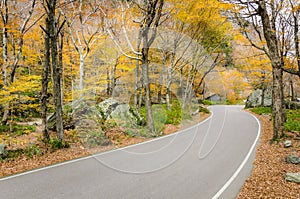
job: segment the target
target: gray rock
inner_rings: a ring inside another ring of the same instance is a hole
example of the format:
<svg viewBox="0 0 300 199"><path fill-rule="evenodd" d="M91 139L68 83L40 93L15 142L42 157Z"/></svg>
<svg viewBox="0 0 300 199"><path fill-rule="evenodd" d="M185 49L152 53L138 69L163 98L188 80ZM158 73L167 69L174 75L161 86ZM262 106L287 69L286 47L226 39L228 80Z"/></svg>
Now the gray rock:
<svg viewBox="0 0 300 199"><path fill-rule="evenodd" d="M136 110L131 108L128 104L120 104L122 105L118 105L111 113L108 119L110 119L118 121L123 121L126 127L127 126L136 127L136 126L145 124L145 120L144 119Z"/></svg>
<svg viewBox="0 0 300 199"><path fill-rule="evenodd" d="M285 176L285 180L290 182L294 182L300 184L300 173L286 173Z"/></svg>
<svg viewBox="0 0 300 199"><path fill-rule="evenodd" d="M118 107L119 103L115 99L111 98L107 99L96 105L97 111L98 109L99 115L100 117L105 120L109 118L110 114Z"/></svg>
<svg viewBox="0 0 300 199"><path fill-rule="evenodd" d="M249 108L258 107L262 105L262 91L261 89L257 89L252 93L250 95L247 99L246 104L246 108ZM272 93L271 89L266 89L264 93L264 106L271 106L272 104Z"/></svg>
<svg viewBox="0 0 300 199"><path fill-rule="evenodd" d="M3 158L7 157L8 153L7 148L5 144L0 144L0 157Z"/></svg>
<svg viewBox="0 0 300 199"><path fill-rule="evenodd" d="M284 148L288 148L292 146L292 141L288 140L287 139L284 143Z"/></svg>
<svg viewBox="0 0 300 199"><path fill-rule="evenodd" d="M286 162L288 163L295 164L299 164L300 162L300 158L298 156L292 155L290 155L286 157Z"/></svg>
<svg viewBox="0 0 300 199"><path fill-rule="evenodd" d="M99 145L103 145L108 143L104 132L104 128L109 127L115 124L120 126L131 127L136 127L140 125L144 125L145 121L143 117L139 114L139 112L132 108L127 104L122 104L112 98L109 98L97 104L97 102L89 101L78 100L64 106L63 115L64 128L72 128L76 129L83 143L88 143L88 146ZM49 128L55 130L56 121L55 120L55 113L48 120Z"/></svg>

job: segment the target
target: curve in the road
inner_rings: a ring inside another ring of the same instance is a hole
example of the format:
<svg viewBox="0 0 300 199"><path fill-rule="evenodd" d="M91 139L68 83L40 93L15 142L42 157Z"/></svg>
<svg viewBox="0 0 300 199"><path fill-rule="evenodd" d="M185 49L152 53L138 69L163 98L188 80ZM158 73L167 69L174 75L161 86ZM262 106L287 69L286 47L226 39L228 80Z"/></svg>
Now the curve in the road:
<svg viewBox="0 0 300 199"><path fill-rule="evenodd" d="M237 177L244 167L249 159L252 153L253 153L258 142L261 134L261 127L260 122L255 116L251 115L257 121L258 127L258 132L254 142L253 143L248 153L245 158L241 164L235 172L228 180L223 186L212 198L213 199L218 199L223 193L231 184Z"/></svg>
<svg viewBox="0 0 300 199"><path fill-rule="evenodd" d="M259 121L248 113L242 112L242 107L232 106L212 106L211 110L213 114L210 118L201 123L177 133L135 145L51 166L0 179L0 198L61 198L179 198L221 198L228 195L228 190L233 190L229 198L234 197L238 192L242 184L235 185L246 165L257 144L260 132L260 126Z"/></svg>

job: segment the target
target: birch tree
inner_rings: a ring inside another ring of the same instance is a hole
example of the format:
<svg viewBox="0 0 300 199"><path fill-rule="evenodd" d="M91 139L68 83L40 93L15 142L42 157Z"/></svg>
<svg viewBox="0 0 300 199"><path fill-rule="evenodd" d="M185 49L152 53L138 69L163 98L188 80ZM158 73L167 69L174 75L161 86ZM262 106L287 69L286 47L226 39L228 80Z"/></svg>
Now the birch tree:
<svg viewBox="0 0 300 199"><path fill-rule="evenodd" d="M93 1L86 1L81 0L77 1L64 1L64 8L60 9L60 12L64 15L68 28L68 32L75 49L79 56L79 89L81 92L84 88L85 60L90 52L92 46L99 38L99 34L102 28L103 29L101 20L100 5L98 5Z"/></svg>
<svg viewBox="0 0 300 199"><path fill-rule="evenodd" d="M8 58L8 27L7 29L8 23L8 4L7 0L1 0L1 6L0 4L1 12L1 17L3 25L2 30L2 43L3 47L2 48L2 57L3 61L2 68L2 78L4 86L8 86L8 71L7 73L9 63ZM7 105L4 108L4 114L3 116L2 123L5 125L7 122L8 115L9 113Z"/></svg>

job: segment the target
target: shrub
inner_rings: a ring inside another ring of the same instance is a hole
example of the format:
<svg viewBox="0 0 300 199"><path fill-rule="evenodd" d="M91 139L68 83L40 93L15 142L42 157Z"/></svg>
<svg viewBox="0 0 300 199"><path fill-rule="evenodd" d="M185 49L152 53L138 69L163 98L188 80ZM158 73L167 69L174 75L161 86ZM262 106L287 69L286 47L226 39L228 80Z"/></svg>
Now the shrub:
<svg viewBox="0 0 300 199"><path fill-rule="evenodd" d="M165 108L161 105L154 105L153 108L153 117L155 130L158 132L161 132L164 128L165 122L166 124L167 117L167 113Z"/></svg>
<svg viewBox="0 0 300 199"><path fill-rule="evenodd" d="M213 102L209 100L204 100L201 102L205 105L213 105Z"/></svg>
<svg viewBox="0 0 300 199"><path fill-rule="evenodd" d="M300 132L300 111L299 109L297 110L288 110L287 113L287 120L285 124L284 125L286 131L294 132L295 131Z"/></svg>
<svg viewBox="0 0 300 199"><path fill-rule="evenodd" d="M270 114L271 112L271 107L255 107L257 108L252 108L251 111L255 113L260 115L265 114Z"/></svg>
<svg viewBox="0 0 300 199"><path fill-rule="evenodd" d="M105 136L104 136L103 132L99 131L92 131L86 136L88 136L87 139L87 143L89 147L92 147L103 144L105 140Z"/></svg>
<svg viewBox="0 0 300 199"><path fill-rule="evenodd" d="M0 125L0 133L8 132L10 128L8 127L10 126L4 125Z"/></svg>
<svg viewBox="0 0 300 199"><path fill-rule="evenodd" d="M171 109L169 110L167 110L167 118L166 122L167 124L171 124L176 125L181 123L183 116L184 113L183 113L180 102L177 100L173 100L172 102ZM185 116L187 116L186 114Z"/></svg>
<svg viewBox="0 0 300 199"><path fill-rule="evenodd" d="M41 155L43 154L42 150L39 149L34 143L30 143L29 145L25 150L25 154L29 157L31 158L32 157L35 155Z"/></svg>
<svg viewBox="0 0 300 199"><path fill-rule="evenodd" d="M49 141L49 145L50 144L52 149L56 149L69 148L70 146L67 142L59 140L60 139L55 138L51 138Z"/></svg>
<svg viewBox="0 0 300 199"><path fill-rule="evenodd" d="M201 106L199 106L199 112L202 113L200 112L205 113L207 114L211 112L206 108Z"/></svg>

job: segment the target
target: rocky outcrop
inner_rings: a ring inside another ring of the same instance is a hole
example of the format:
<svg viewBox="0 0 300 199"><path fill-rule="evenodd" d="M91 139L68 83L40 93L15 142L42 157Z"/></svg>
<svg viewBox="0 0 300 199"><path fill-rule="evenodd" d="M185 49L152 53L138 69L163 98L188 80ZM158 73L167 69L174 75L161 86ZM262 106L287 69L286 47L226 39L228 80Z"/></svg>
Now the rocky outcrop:
<svg viewBox="0 0 300 199"><path fill-rule="evenodd" d="M285 180L290 182L294 182L300 184L300 173L286 173L285 176Z"/></svg>
<svg viewBox="0 0 300 199"><path fill-rule="evenodd" d="M109 127L111 124L115 124L119 126L130 127L135 127L145 125L145 119L134 109L127 104L122 104L112 98L109 98L97 104L89 102L80 101L76 101L63 107L63 118L64 128L75 128L83 143L90 143L87 145L104 145L108 144L103 129ZM50 129L55 130L55 114L54 114L48 119Z"/></svg>
<svg viewBox="0 0 300 199"><path fill-rule="evenodd" d="M247 99L246 104L246 108L250 108L264 106L271 106L272 104L272 91L269 89L265 90L264 95L263 97L263 93L261 89L258 89L256 90L250 94L250 95ZM262 98L264 98L264 103L262 103Z"/></svg>

